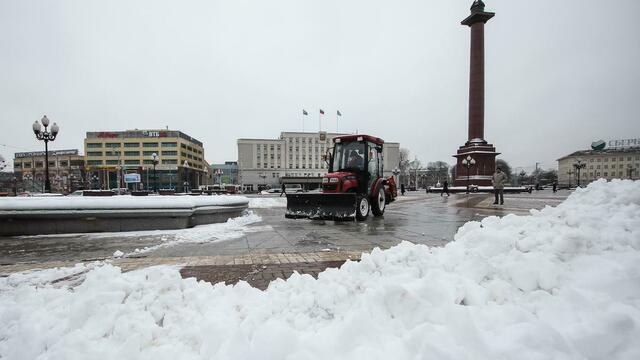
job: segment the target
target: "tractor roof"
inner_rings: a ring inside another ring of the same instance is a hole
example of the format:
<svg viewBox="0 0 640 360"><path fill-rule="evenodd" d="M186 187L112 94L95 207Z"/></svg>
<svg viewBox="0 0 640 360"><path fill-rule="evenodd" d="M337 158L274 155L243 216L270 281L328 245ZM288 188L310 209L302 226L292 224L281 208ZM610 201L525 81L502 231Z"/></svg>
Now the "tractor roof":
<svg viewBox="0 0 640 360"><path fill-rule="evenodd" d="M385 141L380 138L367 135L347 135L345 136L339 136L334 138L332 142L345 142L364 141L368 141L374 143L378 145L383 145Z"/></svg>

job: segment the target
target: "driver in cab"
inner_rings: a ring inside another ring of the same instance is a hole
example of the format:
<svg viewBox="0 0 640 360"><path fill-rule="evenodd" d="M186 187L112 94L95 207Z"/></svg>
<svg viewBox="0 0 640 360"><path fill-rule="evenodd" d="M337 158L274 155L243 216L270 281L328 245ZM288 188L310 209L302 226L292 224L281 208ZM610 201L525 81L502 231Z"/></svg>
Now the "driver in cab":
<svg viewBox="0 0 640 360"><path fill-rule="evenodd" d="M361 155L356 151L351 151L347 164L347 168L350 168L362 170L364 166L364 159L362 155Z"/></svg>

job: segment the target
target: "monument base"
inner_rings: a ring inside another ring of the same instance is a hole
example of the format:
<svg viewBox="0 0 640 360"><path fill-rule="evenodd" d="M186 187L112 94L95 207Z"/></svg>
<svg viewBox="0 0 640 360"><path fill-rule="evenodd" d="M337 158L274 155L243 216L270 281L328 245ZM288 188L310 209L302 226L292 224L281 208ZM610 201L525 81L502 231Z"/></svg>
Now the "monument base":
<svg viewBox="0 0 640 360"><path fill-rule="evenodd" d="M486 186L492 186L491 182L492 176L495 171L495 157L500 154L496 150L494 146L481 139L472 139L458 149L457 154L453 155L457 159L455 179L453 180L454 186L465 186L469 185ZM467 168L461 161L469 156L475 160L475 164Z"/></svg>

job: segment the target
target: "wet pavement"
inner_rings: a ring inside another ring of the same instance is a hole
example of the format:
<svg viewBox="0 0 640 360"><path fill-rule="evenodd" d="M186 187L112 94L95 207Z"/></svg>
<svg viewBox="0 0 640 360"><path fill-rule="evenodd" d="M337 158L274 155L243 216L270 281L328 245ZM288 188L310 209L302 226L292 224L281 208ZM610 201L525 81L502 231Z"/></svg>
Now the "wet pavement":
<svg viewBox="0 0 640 360"><path fill-rule="evenodd" d="M158 264L182 264L184 276L194 276L209 281L228 281L246 280L263 289L273 277L285 277L294 270L315 275L328 266L338 266L347 259L357 260L360 253L369 251L376 247L387 248L404 241L435 246L441 246L452 240L458 228L466 222L494 215L501 216L508 214L526 215L530 210L559 204L570 193L560 191L555 194L546 190L529 194L507 194L504 207L493 205L493 196L489 194L455 194L450 197L414 192L389 205L383 218L370 217L364 222L344 222L284 219L284 207L250 209L263 220L245 226L234 238L218 242L218 234L199 230L147 233L133 233L87 234L17 237L0 237L0 275L30 269L72 265L78 262L106 260L130 269ZM124 259L114 259L113 255L117 250L131 255ZM151 251L140 253L133 252L146 247L159 247ZM198 242L181 242L180 239L196 236ZM268 264L267 276L263 276L263 264Z"/></svg>

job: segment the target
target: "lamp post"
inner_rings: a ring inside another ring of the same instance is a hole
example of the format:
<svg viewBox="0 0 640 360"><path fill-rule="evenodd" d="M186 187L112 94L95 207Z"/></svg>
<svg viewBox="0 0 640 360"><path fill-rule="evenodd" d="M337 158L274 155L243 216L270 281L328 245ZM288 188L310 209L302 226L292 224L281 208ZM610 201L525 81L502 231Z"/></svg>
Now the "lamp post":
<svg viewBox="0 0 640 360"><path fill-rule="evenodd" d="M183 165L185 173L185 180L183 183L183 189L185 193L188 193L189 191L189 176L188 178L189 165L187 160L186 159L183 163Z"/></svg>
<svg viewBox="0 0 640 360"><path fill-rule="evenodd" d="M396 184L400 183L399 182L399 179L396 179L400 173L400 171L397 167L392 170L393 177L394 175L394 180L396 180Z"/></svg>
<svg viewBox="0 0 640 360"><path fill-rule="evenodd" d="M32 128L35 135L38 140L44 141L45 145L45 193L51 193L51 184L49 179L48 154L48 141L54 141L59 131L59 126L54 122L49 132L47 129L50 123L50 122L46 115L41 119L41 123L37 121L33 123ZM43 131L41 124L45 126Z"/></svg>
<svg viewBox="0 0 640 360"><path fill-rule="evenodd" d="M157 192L158 190L157 185L158 187L157 175L156 170L156 166L159 162L159 158L157 154L156 152L152 153L151 158L153 166L153 171L154 187L154 191ZM147 185L148 187L148 182Z"/></svg>
<svg viewBox="0 0 640 360"><path fill-rule="evenodd" d="M475 165L476 161L469 155L464 159L462 161L462 165L464 165L467 169L467 188L466 192L469 193L470 184L470 174L469 174L471 165L472 166Z"/></svg>
<svg viewBox="0 0 640 360"><path fill-rule="evenodd" d="M576 170L577 174L577 187L580 187L580 175L581 169L585 168L586 167L586 163L583 163L581 159L577 159L577 162L573 164L573 166Z"/></svg>

